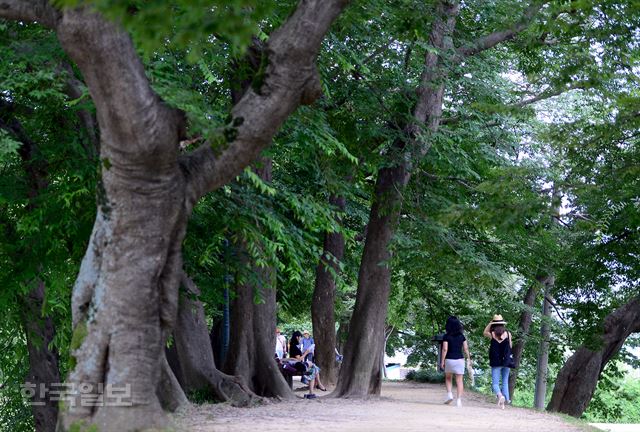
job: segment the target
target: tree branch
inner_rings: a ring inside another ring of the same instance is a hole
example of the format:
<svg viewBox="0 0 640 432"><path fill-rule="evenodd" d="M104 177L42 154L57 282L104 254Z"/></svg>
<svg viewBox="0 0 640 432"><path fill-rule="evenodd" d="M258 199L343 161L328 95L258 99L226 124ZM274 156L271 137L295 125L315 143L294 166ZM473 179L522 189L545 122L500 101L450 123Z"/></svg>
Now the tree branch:
<svg viewBox="0 0 640 432"><path fill-rule="evenodd" d="M564 86L545 91L535 96L528 99L525 99L507 107L513 107L518 108L535 103L539 101L548 99L559 95L572 90L579 89L585 89L589 87L589 82L579 81L574 83L570 83L568 86Z"/></svg>
<svg viewBox="0 0 640 432"><path fill-rule="evenodd" d="M37 143L29 137L19 120L12 115L15 108L12 103L0 99L0 128L11 134L15 139L21 143L18 152L22 160L23 166L26 172L29 185L29 195L33 200L47 185L47 164L46 160L37 157L39 150Z"/></svg>
<svg viewBox="0 0 640 432"><path fill-rule="evenodd" d="M429 178L434 180L441 181L453 181L458 183L469 189L473 189L475 186L472 185L467 182L467 180L458 177L452 176L440 176L428 173L429 172L423 172L424 175Z"/></svg>
<svg viewBox="0 0 640 432"><path fill-rule="evenodd" d="M560 319L564 322L564 324L568 326L569 325L562 315L557 306L552 300L550 297L546 296L545 295L545 300L555 309L556 313Z"/></svg>
<svg viewBox="0 0 640 432"><path fill-rule="evenodd" d="M457 54L456 58L457 62L463 61L465 57L469 57L491 48L505 41L513 38L520 33L528 28L536 15L547 1L538 1L534 0L526 9L521 19L510 28L488 34L477 39L470 44L462 46L457 49Z"/></svg>
<svg viewBox="0 0 640 432"><path fill-rule="evenodd" d="M0 0L0 18L18 21L36 22L48 28L55 29L61 17L61 12L52 7L47 0Z"/></svg>
<svg viewBox="0 0 640 432"><path fill-rule="evenodd" d="M201 196L223 185L241 173L243 168L249 165L269 143L286 118L301 104L311 104L321 93L319 77L315 63L322 39L330 26L347 4L349 0L306 0L299 3L295 12L270 38L262 58L262 66L253 82L252 86L232 108L229 122L224 129L217 144L222 150L212 148L212 143L208 142L193 152L182 157L180 162L187 178L189 199L193 203Z"/></svg>
<svg viewBox="0 0 640 432"><path fill-rule="evenodd" d="M516 103L504 105L498 110L501 111L511 109L522 108L525 106L560 95L566 92L577 89L586 89L590 87L590 83L585 81L578 81L580 82L571 83L567 86L560 87L545 91L528 99L524 99ZM441 119L440 125L449 125L457 123L462 120L469 120L475 116L470 115L466 115L462 116L453 116ZM500 123L491 122L486 124L488 126L495 126Z"/></svg>
<svg viewBox="0 0 640 432"><path fill-rule="evenodd" d="M76 111L78 119L82 122L87 134L89 141L88 145L81 143L90 159L97 159L99 155L99 151L100 147L99 142L97 122L93 113L86 109L80 109ZM76 100L86 95L85 91L86 87L84 83L75 77L72 66L66 62L62 62L57 69L61 73L65 75L65 92L71 100Z"/></svg>
<svg viewBox="0 0 640 432"><path fill-rule="evenodd" d="M129 35L117 24L108 21L99 14L84 8L64 10L64 16L57 27L58 37L65 51L79 67L96 107L98 123L101 131L101 158L108 159L113 173L145 170L155 178L175 172L183 117L178 111L166 105L152 89L146 76L142 62L135 49Z"/></svg>
<svg viewBox="0 0 640 432"><path fill-rule="evenodd" d="M430 148L432 141L424 138L424 133L433 134L438 131L442 114L444 91L446 81L448 77L448 69L442 66L445 60L444 56L449 54L453 48L452 35L455 29L456 22L460 9L459 1L440 0L436 5L436 11L429 38L429 45L434 48L426 51L423 69L421 75L419 84L416 90L417 100L413 109L411 121L404 129L408 151L403 156L403 164L407 173L411 173L413 161L420 160L426 155ZM405 140L398 142L397 148L405 148ZM409 181L409 176L405 175L405 182Z"/></svg>

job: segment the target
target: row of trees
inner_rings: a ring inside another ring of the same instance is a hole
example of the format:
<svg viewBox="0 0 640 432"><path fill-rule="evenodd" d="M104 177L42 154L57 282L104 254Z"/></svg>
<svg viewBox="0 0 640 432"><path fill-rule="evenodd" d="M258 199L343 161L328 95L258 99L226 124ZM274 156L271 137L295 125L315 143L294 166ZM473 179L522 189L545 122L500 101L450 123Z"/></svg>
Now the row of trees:
<svg viewBox="0 0 640 432"><path fill-rule="evenodd" d="M461 316L471 334L479 335L492 309L519 323L514 351L523 374L539 365L537 406L544 406L547 365L562 365L565 348L576 352L560 370L548 409L579 416L585 411L603 371L631 335L640 331L637 262L639 221L637 56L640 9L631 2L549 1L370 1L211 1L185 5L157 0L143 4L125 1L63 2L4 0L0 8L2 49L0 99L1 228L0 271L8 320L1 326L4 412L8 428L27 424L19 382L51 383L90 384L90 394L75 392L61 410L48 398L32 409L37 431L97 424L101 430L131 430L167 426L166 415L196 395L246 405L262 397L293 398L272 358L275 319L311 313L323 379L336 384L335 397L366 397L380 393L384 349L412 345L415 362L430 362L430 338L450 312ZM80 399L99 395L98 385L131 385L131 406L84 407ZM338 372L333 349L343 344L344 360ZM540 356L530 340L541 327ZM546 304L544 317L536 312L539 303ZM551 318L551 307L564 323Z"/></svg>

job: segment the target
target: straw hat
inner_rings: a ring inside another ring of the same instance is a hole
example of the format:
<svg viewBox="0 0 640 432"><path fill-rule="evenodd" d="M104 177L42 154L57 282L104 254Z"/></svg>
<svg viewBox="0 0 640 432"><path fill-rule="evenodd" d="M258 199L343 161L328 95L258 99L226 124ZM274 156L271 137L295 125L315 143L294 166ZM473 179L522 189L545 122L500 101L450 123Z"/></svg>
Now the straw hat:
<svg viewBox="0 0 640 432"><path fill-rule="evenodd" d="M507 323L500 314L495 314L497 315L494 315L492 320L490 324L492 325L505 324Z"/></svg>

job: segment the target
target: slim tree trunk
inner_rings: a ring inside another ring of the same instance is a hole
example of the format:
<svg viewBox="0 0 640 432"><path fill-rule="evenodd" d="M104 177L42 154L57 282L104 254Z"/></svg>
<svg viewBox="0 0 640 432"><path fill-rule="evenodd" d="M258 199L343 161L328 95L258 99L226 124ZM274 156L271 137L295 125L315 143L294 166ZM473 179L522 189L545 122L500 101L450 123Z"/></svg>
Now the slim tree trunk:
<svg viewBox="0 0 640 432"><path fill-rule="evenodd" d="M437 3L436 14L429 41L434 50L427 50L423 71L417 92L418 96L413 112L413 119L404 131L405 138L397 140L390 154L400 155L399 160L389 160L389 166L379 168L367 230L367 234L359 271L357 295L337 386L333 395L339 397L366 397L370 395L379 395L381 386L380 371L381 356L384 342L384 331L390 287L390 243L397 227L402 205L402 194L409 180L412 165L423 157L429 149L429 135L437 132L442 112L444 85L447 75L443 57L453 47L451 38L459 8L457 1L442 1Z"/></svg>
<svg viewBox="0 0 640 432"><path fill-rule="evenodd" d="M346 345L346 340L348 336L349 330L350 320L340 320L338 330L336 336L336 340L338 352L342 355L344 353L344 349Z"/></svg>
<svg viewBox="0 0 640 432"><path fill-rule="evenodd" d="M561 412L576 417L581 416L588 406L593 395L600 376L608 362L617 354L627 338L630 334L640 332L640 297L635 297L625 304L621 306L605 318L601 333L594 335L584 344L567 360L557 376L551 399L546 410Z"/></svg>
<svg viewBox="0 0 640 432"><path fill-rule="evenodd" d="M252 391L260 396L286 398L292 398L293 394L274 360L275 350L276 307L275 269L268 267L261 268L251 264L246 247L240 246L242 259L246 264L246 268L252 268L253 274L243 278L237 285L236 294L231 310L231 341L223 369L226 373L243 377ZM272 182L272 159L262 158L259 167L254 169L264 182ZM260 299L260 303L255 302L256 297Z"/></svg>
<svg viewBox="0 0 640 432"><path fill-rule="evenodd" d="M544 286L543 309L541 328L541 337L538 354L536 379L534 397L534 408L540 410L544 410L545 399L547 387L548 367L550 327L551 307L549 300L550 294L554 284L555 279L553 275L548 275L539 280Z"/></svg>
<svg viewBox="0 0 640 432"><path fill-rule="evenodd" d="M552 271L546 271L536 278L539 283L544 287L543 302L543 310L541 326L541 335L537 363L537 369L534 396L534 407L538 410L544 410L547 388L549 347L550 343L551 305L552 300L551 298L555 282L555 277ZM560 190L554 185L552 197L553 213L555 217L551 219L552 226L559 226L560 215L561 197ZM550 263L552 267L554 263Z"/></svg>
<svg viewBox="0 0 640 432"><path fill-rule="evenodd" d="M336 283L335 279L340 270L340 263L343 259L345 242L342 233L327 232L325 234L323 254L316 269L316 278L311 309L313 328L313 333L316 346L314 358L322 372L322 378L325 385L335 385L337 378L337 367L335 359L336 335L334 310L335 304ZM331 196L328 203L343 212L345 208L346 200L341 196Z"/></svg>
<svg viewBox="0 0 640 432"><path fill-rule="evenodd" d="M528 337L532 319L532 308L536 298L538 290L538 283L532 283L527 290L523 303L523 309L520 316L517 338L512 351L514 358L516 368L512 370L509 379L509 394L513 400L518 373L522 358L523 351Z"/></svg>
<svg viewBox="0 0 640 432"><path fill-rule="evenodd" d="M51 401L47 391L59 389L51 385L60 383L61 379L58 364L58 354L55 348L50 347L56 334L52 319L47 316L42 316L42 311L45 294L45 284L38 279L34 284L35 285L23 301L22 310L23 319L29 357L29 374L25 380L28 385L35 385L35 394L31 401L31 406L34 418L36 432L51 432L55 431L58 413L57 401ZM47 392L41 395L41 385Z"/></svg>
<svg viewBox="0 0 640 432"><path fill-rule="evenodd" d="M174 331L174 335L182 380L182 387L187 394L197 391L204 391L209 393L214 400L221 402L229 401L235 406L247 406L257 399L240 377L233 377L222 373L216 368L205 317L204 309L197 297L201 294L195 283L184 273L180 284L184 290L179 300L178 317Z"/></svg>

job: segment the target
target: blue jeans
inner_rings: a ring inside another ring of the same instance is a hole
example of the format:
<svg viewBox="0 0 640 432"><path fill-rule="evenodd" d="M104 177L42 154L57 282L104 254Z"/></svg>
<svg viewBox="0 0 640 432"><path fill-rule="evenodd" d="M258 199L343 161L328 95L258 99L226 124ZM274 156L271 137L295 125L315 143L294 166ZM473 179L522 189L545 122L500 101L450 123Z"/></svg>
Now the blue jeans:
<svg viewBox="0 0 640 432"><path fill-rule="evenodd" d="M491 367L492 379L492 388L493 392L497 395L501 394L504 396L506 401L510 401L509 390L509 377L510 369L507 367ZM500 379L502 379L502 392L500 389Z"/></svg>

